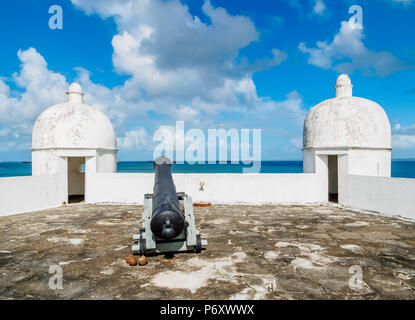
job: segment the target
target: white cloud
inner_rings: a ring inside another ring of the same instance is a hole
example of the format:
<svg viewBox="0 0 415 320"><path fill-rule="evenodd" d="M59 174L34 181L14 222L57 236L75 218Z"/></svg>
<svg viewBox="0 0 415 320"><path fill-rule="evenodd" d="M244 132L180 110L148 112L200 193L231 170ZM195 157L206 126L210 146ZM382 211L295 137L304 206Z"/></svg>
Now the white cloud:
<svg viewBox="0 0 415 320"><path fill-rule="evenodd" d="M67 87L65 77L48 69L45 59L32 47L27 50L18 50L18 57L21 63L19 73L14 73L12 77L13 81L19 88L23 89L23 93L17 92L11 92L9 87L4 81L0 80L0 125L7 125L19 123L32 119L40 113L45 107L62 101L62 92L64 93Z"/></svg>
<svg viewBox="0 0 415 320"><path fill-rule="evenodd" d="M149 142L149 136L145 128L141 127L139 128L135 128L132 130L127 131L124 136L117 139L117 146L122 149L134 149L139 150L143 149L148 146Z"/></svg>
<svg viewBox="0 0 415 320"><path fill-rule="evenodd" d="M6 136L10 133L10 129L8 127L4 127L6 128L0 129L0 137L2 137Z"/></svg>
<svg viewBox="0 0 415 320"><path fill-rule="evenodd" d="M118 34L113 37L112 44L114 49L113 62L116 71L122 74L130 75L129 85L145 91L147 97L154 99L166 96L188 102L196 97L208 103L217 104L216 92L224 88L229 82L236 83L253 72L278 65L286 59L286 54L277 49L272 50L272 59L259 59L251 66L244 63L238 65L239 50L258 40L259 34L249 18L242 16L232 16L222 8L214 8L209 0L203 4L202 11L209 19L211 23L204 23L196 16L192 16L186 6L177 1L143 0L129 1L112 1L72 0L74 4L89 13L95 12L105 17L113 16L118 26ZM233 100L236 93L231 90L227 92L228 100Z"/></svg>
<svg viewBox="0 0 415 320"><path fill-rule="evenodd" d="M304 109L301 95L297 91L293 91L286 95L286 100L279 102L275 102L275 108L279 113L284 112L283 117L281 117L285 119L289 117L293 118L297 122L303 122L308 112Z"/></svg>
<svg viewBox="0 0 415 320"><path fill-rule="evenodd" d="M190 14L188 7L178 1L144 0L124 0L112 1L72 0L73 4L88 14L98 13L102 18L113 17L118 29L112 40L113 51L112 62L117 73L129 76L123 84L112 88L91 81L90 72L82 67L75 68L85 93L85 102L98 107L109 116L116 130L120 148L144 148L145 133L158 127L161 117L164 123L182 119L189 125L206 127L217 122L217 118L222 112L231 113L235 112L247 114L260 110L284 110L284 115L278 121L284 124L284 116L297 116L298 112L294 104L280 104L268 98L259 96L252 76L255 72L279 65L287 59L287 54L278 49L273 49L267 57L262 57L250 63L240 56L240 50L259 40L259 34L249 17L229 14L224 8L216 8L207 0L201 8L209 22L204 22L198 17ZM12 76L11 80L20 90L11 90L6 81L0 79L0 130L7 132L0 141L2 145L17 135L14 147L8 144L8 148L17 148L17 144L21 146L30 146L31 128L36 117L47 107L66 101L65 93L69 84L65 76L48 69L45 58L33 48L19 51L18 57L21 62L20 71ZM26 126L27 130L18 124Z"/></svg>
<svg viewBox="0 0 415 320"><path fill-rule="evenodd" d="M194 125L198 125L200 124L200 120L198 117L200 113L197 109L191 106L187 105L181 105L177 107L174 107L172 110L171 116L182 120L186 122Z"/></svg>
<svg viewBox="0 0 415 320"><path fill-rule="evenodd" d="M400 123L396 123L394 127L393 128L392 133L395 134L410 134L415 135L415 124L410 125L406 126L402 126Z"/></svg>
<svg viewBox="0 0 415 320"><path fill-rule="evenodd" d="M296 9L299 13L301 18L302 17L307 16L308 18L312 18L316 16L322 17L327 15L329 12L327 5L325 0L301 0L303 1L297 0L283 0L287 3L288 3L291 8Z"/></svg>
<svg viewBox="0 0 415 320"><path fill-rule="evenodd" d="M20 63L20 71L13 74L11 79L19 90L11 90L9 86L0 78L0 150L4 151L11 150L22 150L30 148L31 136L33 121L45 108L54 104L61 102L67 88L65 77L48 69L45 59L33 48L25 50L19 50L17 54Z"/></svg>
<svg viewBox="0 0 415 320"><path fill-rule="evenodd" d="M167 115L176 120L184 120L198 126L202 118L205 126L217 115L222 112L241 112L251 109L260 108L265 101L258 96L252 77L252 73L276 66L287 59L287 54L278 49L273 49L271 58L265 57L250 63L239 57L239 50L258 40L258 32L250 19L243 16L231 16L224 8L216 8L207 0L201 8L210 21L206 24L197 17L190 14L187 7L176 1L163 2L159 0L111 1L72 0L76 6L88 13L97 13L104 17L114 17L118 28L118 34L113 37L112 44L114 49L113 63L117 72L131 76L122 88L118 88L119 95L125 97L128 90L136 93L135 103L140 105L140 110L152 110L157 113ZM132 109L128 115L135 114Z"/></svg>
<svg viewBox="0 0 415 320"><path fill-rule="evenodd" d="M394 3L400 3L406 5L412 4L413 0L386 0Z"/></svg>
<svg viewBox="0 0 415 320"><path fill-rule="evenodd" d="M299 43L299 49L303 52L309 54L308 63L326 69L332 68L340 73L351 73L356 70L360 70L367 74L376 74L380 76L386 76L406 68L407 66L389 52L384 51L380 52L373 51L366 48L363 42L364 34L362 28L356 28L354 24L347 21L342 21L340 30L335 36L331 43L318 41L316 48L310 48L304 43Z"/></svg>
<svg viewBox="0 0 415 320"><path fill-rule="evenodd" d="M12 124L4 126L0 130L0 151L21 150L27 150L30 148L31 144L32 125L28 123L22 123L18 124Z"/></svg>
<svg viewBox="0 0 415 320"><path fill-rule="evenodd" d="M323 15L325 14L327 10L324 0L315 0L315 2L313 8L313 13L317 15Z"/></svg>
<svg viewBox="0 0 415 320"><path fill-rule="evenodd" d="M402 126L400 123L396 123L392 130L392 144L393 148L402 149L414 149L415 147L415 124L410 125L406 126Z"/></svg>
<svg viewBox="0 0 415 320"><path fill-rule="evenodd" d="M411 135L393 135L392 138L392 146L393 148L404 149L411 149L415 148L415 136Z"/></svg>
<svg viewBox="0 0 415 320"><path fill-rule="evenodd" d="M267 58L259 59L255 61L256 62L251 65L246 65L245 68L241 68L241 70L245 70L247 74L251 74L255 72L268 69L272 67L280 65L283 62L287 60L288 54L278 49L272 49L272 53L273 57L271 59Z"/></svg>

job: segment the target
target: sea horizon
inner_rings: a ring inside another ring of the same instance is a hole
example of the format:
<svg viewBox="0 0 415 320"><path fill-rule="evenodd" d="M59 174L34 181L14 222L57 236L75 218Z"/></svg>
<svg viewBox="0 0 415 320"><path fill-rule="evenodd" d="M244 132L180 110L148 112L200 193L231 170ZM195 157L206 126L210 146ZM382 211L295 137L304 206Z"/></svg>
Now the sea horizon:
<svg viewBox="0 0 415 320"><path fill-rule="evenodd" d="M173 173L242 173L244 168L249 168L253 165L246 165L241 162L238 164L233 164L229 161L225 164L217 162L213 164L207 163L203 164L190 164L186 163L182 164L174 163L172 170ZM303 160L262 160L260 173L303 173ZM0 178L23 176L28 176L32 175L31 161L0 161ZM122 173L150 173L154 172L153 165L153 160L143 160L139 161L117 161L117 172ZM391 176L398 178L415 178L415 159L393 159L391 166Z"/></svg>

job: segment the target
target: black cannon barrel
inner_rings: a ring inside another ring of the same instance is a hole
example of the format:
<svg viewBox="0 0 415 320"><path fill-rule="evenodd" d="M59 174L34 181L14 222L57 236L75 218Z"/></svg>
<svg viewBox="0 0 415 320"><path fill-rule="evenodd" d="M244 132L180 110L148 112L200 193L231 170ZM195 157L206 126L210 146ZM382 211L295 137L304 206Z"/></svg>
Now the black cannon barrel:
<svg viewBox="0 0 415 320"><path fill-rule="evenodd" d="M152 217L150 226L154 235L160 239L168 240L177 237L185 229L187 224L184 216L179 207L179 202L172 176L171 171L172 162L167 157L160 157L155 160L153 164L155 171L155 181L153 190Z"/></svg>

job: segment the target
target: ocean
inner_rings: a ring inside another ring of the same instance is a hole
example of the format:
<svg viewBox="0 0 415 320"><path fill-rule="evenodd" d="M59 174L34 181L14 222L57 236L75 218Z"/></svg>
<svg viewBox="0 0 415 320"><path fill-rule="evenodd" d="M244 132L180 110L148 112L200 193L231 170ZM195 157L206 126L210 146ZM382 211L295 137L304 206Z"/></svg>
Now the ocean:
<svg viewBox="0 0 415 320"><path fill-rule="evenodd" d="M186 164L174 164L172 170L173 173L242 173L243 168L249 167L242 164L221 164L218 163L214 164L196 164L192 165ZM303 173L303 165L302 161L262 161L261 166L261 173ZM31 163L17 162L0 162L0 177L27 176L31 176ZM154 172L152 161L120 161L117 166L117 171L127 173L150 173ZM392 177L411 178L415 178L415 160L393 160L392 163L391 173Z"/></svg>

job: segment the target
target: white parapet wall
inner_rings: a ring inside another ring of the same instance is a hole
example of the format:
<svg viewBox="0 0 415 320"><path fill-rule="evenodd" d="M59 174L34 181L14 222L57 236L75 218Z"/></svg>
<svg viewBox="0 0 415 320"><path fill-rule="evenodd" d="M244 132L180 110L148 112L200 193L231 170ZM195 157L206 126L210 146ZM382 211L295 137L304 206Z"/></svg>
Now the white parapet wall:
<svg viewBox="0 0 415 320"><path fill-rule="evenodd" d="M226 204L258 204L277 203L281 204L290 203L296 204L319 203L327 201L327 183L324 178L315 174L234 174L230 173L216 174L172 174L178 192L185 192L191 196L194 201L203 201ZM136 203L141 204L145 193L152 193L154 181L154 174L138 173L99 173L88 176L87 185L86 202L91 203L111 202L116 203Z"/></svg>
<svg viewBox="0 0 415 320"><path fill-rule="evenodd" d="M0 216L4 216L13 214L29 212L44 209L55 207L62 205L64 193L62 179L57 175L51 175L47 176L32 176L14 177L0 178Z"/></svg>
<svg viewBox="0 0 415 320"><path fill-rule="evenodd" d="M346 179L346 186L343 193L339 194L340 198L339 200L341 204L354 208L391 215L398 215L407 218L415 219L415 179L364 176L352 175L348 175Z"/></svg>

